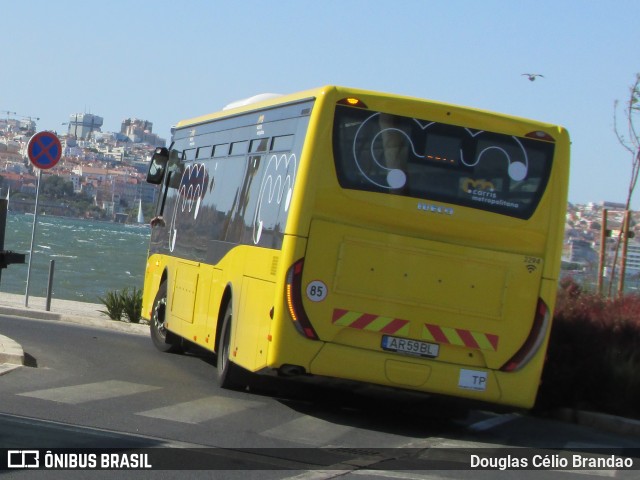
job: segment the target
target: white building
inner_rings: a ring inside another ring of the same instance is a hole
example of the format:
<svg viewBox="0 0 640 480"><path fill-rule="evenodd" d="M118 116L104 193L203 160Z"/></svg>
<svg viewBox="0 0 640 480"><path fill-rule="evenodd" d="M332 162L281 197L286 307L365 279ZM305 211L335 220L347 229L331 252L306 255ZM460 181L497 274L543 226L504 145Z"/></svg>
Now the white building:
<svg viewBox="0 0 640 480"><path fill-rule="evenodd" d="M640 273L640 243L629 243L627 249L626 272L628 274L635 274Z"/></svg>
<svg viewBox="0 0 640 480"><path fill-rule="evenodd" d="M87 139L94 132L100 132L103 124L103 118L92 114L82 113L78 113L70 115L70 120L68 124L68 135L72 135L79 139Z"/></svg>

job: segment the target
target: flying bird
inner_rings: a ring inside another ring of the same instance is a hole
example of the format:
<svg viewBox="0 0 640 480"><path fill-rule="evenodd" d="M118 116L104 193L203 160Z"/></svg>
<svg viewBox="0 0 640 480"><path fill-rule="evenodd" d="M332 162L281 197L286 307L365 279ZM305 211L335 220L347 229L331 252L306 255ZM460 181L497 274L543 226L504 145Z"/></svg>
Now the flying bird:
<svg viewBox="0 0 640 480"><path fill-rule="evenodd" d="M526 76L527 76L530 81L535 81L536 77L539 77L544 78L544 76L540 74L530 73L524 73L521 75Z"/></svg>

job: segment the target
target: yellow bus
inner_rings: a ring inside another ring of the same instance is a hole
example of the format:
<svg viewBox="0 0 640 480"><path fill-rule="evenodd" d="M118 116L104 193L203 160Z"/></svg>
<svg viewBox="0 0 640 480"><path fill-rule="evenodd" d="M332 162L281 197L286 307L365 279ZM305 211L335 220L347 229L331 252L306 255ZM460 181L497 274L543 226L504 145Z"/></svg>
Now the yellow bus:
<svg viewBox="0 0 640 480"><path fill-rule="evenodd" d="M158 148L152 160L147 181L160 185L144 283L143 316L150 321L152 339L159 350L179 350L187 340L217 354L217 380L222 387L237 387L247 370L256 374L338 379L525 408L534 404L546 351L559 273L569 170L569 136L562 127L489 112L403 96L332 86L282 96L265 95L232 104L223 111L180 122L175 128L170 149Z"/></svg>

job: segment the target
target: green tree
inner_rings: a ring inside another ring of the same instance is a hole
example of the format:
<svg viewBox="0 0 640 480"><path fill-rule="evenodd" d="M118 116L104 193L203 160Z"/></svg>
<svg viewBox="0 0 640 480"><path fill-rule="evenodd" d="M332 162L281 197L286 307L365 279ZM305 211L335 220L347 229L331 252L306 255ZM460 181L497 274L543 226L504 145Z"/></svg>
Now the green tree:
<svg viewBox="0 0 640 480"><path fill-rule="evenodd" d="M42 195L52 198L58 199L65 198L72 198L74 195L73 183L59 176L50 175L42 178L42 182L40 189Z"/></svg>

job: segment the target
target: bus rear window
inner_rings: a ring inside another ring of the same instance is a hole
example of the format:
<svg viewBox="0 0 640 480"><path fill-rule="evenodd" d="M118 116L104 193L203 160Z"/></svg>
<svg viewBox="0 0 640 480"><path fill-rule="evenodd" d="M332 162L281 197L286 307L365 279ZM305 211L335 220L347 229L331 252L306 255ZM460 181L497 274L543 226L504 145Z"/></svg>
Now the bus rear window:
<svg viewBox="0 0 640 480"><path fill-rule="evenodd" d="M550 142L445 124L423 119L413 118L337 105L334 125L333 148L339 184L344 188L400 195L470 207L525 219L533 214L547 185L554 151L554 144Z"/></svg>

